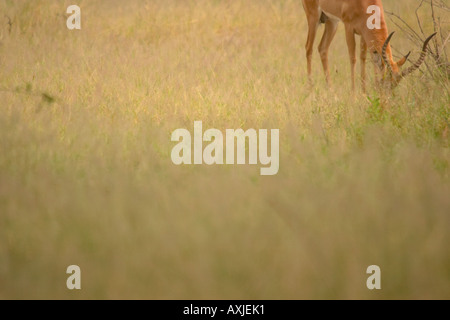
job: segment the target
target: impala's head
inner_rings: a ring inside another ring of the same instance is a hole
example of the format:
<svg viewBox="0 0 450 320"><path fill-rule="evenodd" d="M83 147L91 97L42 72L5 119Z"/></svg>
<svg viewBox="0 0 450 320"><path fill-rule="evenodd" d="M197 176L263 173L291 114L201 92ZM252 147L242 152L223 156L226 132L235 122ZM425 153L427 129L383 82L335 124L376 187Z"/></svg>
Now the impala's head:
<svg viewBox="0 0 450 320"><path fill-rule="evenodd" d="M382 48L381 53L381 58L380 65L385 68L385 76L383 77L382 84L385 87L392 89L396 87L401 80L419 68L425 60L427 53L428 45L431 40L436 34L436 33L433 34L426 39L423 45L421 54L418 60L411 66L405 70L401 71L400 70L407 60L410 54L409 53L399 61L395 62L388 58L387 50L392 37L395 32L392 32L388 37L385 42Z"/></svg>

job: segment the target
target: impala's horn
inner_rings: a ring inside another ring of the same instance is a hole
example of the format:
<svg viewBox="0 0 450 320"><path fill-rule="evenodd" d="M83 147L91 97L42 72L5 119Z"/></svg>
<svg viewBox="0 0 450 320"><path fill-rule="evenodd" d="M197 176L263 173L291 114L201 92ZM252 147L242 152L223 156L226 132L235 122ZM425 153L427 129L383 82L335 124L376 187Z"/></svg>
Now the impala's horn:
<svg viewBox="0 0 450 320"><path fill-rule="evenodd" d="M386 52L388 46L391 40L391 39L395 32L392 32L388 37L385 42L382 48L382 52L381 55L384 63L387 69L389 70L390 74L394 74L393 73L392 67L387 57Z"/></svg>
<svg viewBox="0 0 450 320"><path fill-rule="evenodd" d="M425 40L420 57L419 58L413 65L404 71L403 72L401 75L402 78L405 77L413 72L419 68L425 60L428 50L428 44L437 33L434 33Z"/></svg>

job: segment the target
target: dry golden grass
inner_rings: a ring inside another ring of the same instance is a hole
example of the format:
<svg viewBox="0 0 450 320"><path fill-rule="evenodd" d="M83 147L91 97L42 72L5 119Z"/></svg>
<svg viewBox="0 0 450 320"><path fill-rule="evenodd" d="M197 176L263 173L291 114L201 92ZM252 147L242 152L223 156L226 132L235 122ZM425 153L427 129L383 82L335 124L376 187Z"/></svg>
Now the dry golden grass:
<svg viewBox="0 0 450 320"><path fill-rule="evenodd" d="M331 50L334 90L326 91L318 54L314 58L315 87L308 88L304 55L305 19L301 1L276 0L194 1L77 1L82 9L82 31L68 31L65 25L68 1L0 1L0 298L46 298L251 299L311 299L450 298L450 231L449 136L449 80L429 81L419 72L402 83L381 113L375 91L352 98L349 88L349 66L342 25ZM194 120L202 120L205 128L280 128L280 172L274 177L259 176L259 166L173 166L170 157L170 133L177 128L192 128ZM82 269L82 291L67 291L65 269L74 263ZM375 263L382 270L382 291L368 291L366 268ZM410 0L384 0L385 6L413 20L414 3ZM412 49L406 40L398 33L392 43L403 52ZM4 13L14 20L10 33Z"/></svg>

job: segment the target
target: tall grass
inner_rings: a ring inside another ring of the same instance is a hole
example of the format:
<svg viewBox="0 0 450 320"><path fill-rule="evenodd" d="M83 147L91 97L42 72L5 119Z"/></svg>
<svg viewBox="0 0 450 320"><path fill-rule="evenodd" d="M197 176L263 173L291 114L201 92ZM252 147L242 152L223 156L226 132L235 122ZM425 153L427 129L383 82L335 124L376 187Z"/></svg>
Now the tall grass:
<svg viewBox="0 0 450 320"><path fill-rule="evenodd" d="M1 18L0 51L0 298L294 299L305 298L402 298L450 298L450 265L449 102L448 83L425 81L420 71L402 83L383 110L376 92L351 96L347 50L342 25L331 48L330 61L334 88L327 91L317 53L314 60L315 85L311 89L307 83L304 49L306 24L301 1L238 0L232 1L78 1L82 11L82 31L70 31L65 27L68 1L1 1L0 10L13 20L10 33L7 18ZM195 120L202 120L204 128L280 128L280 172L274 177L259 176L259 166L174 166L170 159L170 133L177 128L191 129ZM82 269L82 290L74 292L66 289L66 267L75 263ZM366 268L373 264L382 267L382 291L369 291L366 287ZM386 7L413 19L415 4L411 0L384 1ZM409 51L408 42L400 36L393 41L398 50Z"/></svg>

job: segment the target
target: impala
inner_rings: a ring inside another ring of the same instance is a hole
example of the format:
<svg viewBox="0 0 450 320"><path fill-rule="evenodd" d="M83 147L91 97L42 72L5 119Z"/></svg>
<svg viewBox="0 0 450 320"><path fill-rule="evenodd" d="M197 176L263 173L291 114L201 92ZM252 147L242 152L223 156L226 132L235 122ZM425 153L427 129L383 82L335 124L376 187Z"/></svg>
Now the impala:
<svg viewBox="0 0 450 320"><path fill-rule="evenodd" d="M371 52L374 63L378 66L378 70L387 72L383 80L383 85L392 89L405 77L419 68L426 58L428 43L436 34L432 35L425 40L419 59L410 67L400 73L400 67L404 65L407 60L409 53L397 62L393 60L390 43L393 33L389 35L381 0L302 0L308 23L308 34L306 46L307 67L308 75L311 82L312 66L311 68L313 47L318 27L321 23L325 24L325 30L321 41L318 47L327 83L330 86L330 75L328 63L328 53L330 45L335 35L339 21L343 22L345 26L345 31L351 67L351 77L352 89L355 90L356 46L355 35L361 35L360 50L361 72L362 88L365 92L366 70L365 72L367 49ZM374 5L380 7L380 23L379 28L370 29L366 24L371 15L367 8Z"/></svg>

